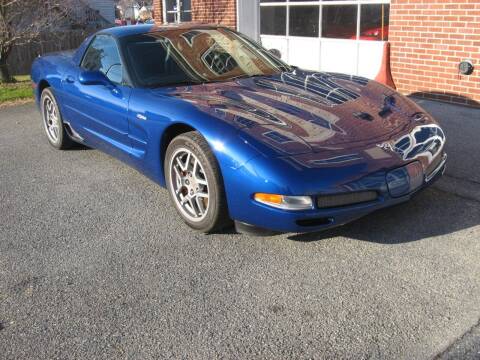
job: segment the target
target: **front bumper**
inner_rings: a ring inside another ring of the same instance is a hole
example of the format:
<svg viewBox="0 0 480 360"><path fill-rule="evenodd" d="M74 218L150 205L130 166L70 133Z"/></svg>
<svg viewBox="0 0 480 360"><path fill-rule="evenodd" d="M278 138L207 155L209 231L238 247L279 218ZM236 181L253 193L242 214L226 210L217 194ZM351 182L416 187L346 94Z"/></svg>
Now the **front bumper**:
<svg viewBox="0 0 480 360"><path fill-rule="evenodd" d="M257 202L252 199L247 207L248 211L243 213L243 215L234 219L242 223L248 227L256 227L267 230L278 232L290 232L303 233L320 231L343 225L360 218L368 214L380 209L393 206L410 200L415 194L433 184L444 173L446 166L446 154L435 169L425 176L422 184L411 191L401 196L392 196L387 184L385 173L374 175L366 180L369 185L365 189L378 191L378 196L376 200L359 204L326 209L315 208L302 211L287 211L273 208Z"/></svg>

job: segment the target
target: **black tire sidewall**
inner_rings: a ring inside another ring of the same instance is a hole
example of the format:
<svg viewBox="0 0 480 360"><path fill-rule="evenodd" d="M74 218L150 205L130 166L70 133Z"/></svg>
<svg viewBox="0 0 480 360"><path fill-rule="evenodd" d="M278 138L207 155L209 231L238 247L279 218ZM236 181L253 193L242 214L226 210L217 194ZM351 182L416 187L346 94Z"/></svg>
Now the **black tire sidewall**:
<svg viewBox="0 0 480 360"><path fill-rule="evenodd" d="M221 200L219 190L219 181L212 167L215 166L219 167L216 163L211 164L200 145L187 136L183 135L180 135L173 140L168 146L164 163L164 171L167 190L168 188L169 195L177 211L185 222L192 228L205 232L211 231L215 226L219 217L219 205ZM178 207L179 206L173 194L173 190L171 186L171 175L170 166L172 157L176 150L183 147L188 149L197 156L204 170L209 186L209 206L206 217L202 220L198 222L194 222L183 216Z"/></svg>

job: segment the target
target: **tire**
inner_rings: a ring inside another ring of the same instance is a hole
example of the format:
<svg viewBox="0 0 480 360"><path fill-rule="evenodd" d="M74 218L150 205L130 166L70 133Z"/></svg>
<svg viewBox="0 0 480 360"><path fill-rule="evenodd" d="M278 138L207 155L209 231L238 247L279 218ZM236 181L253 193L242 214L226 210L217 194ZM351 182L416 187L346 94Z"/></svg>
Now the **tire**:
<svg viewBox="0 0 480 360"><path fill-rule="evenodd" d="M74 143L67 134L64 126L63 121L57 101L51 89L46 87L42 92L41 96L40 107L42 118L43 127L48 140L51 145L57 149L62 150L67 149L72 147Z"/></svg>
<svg viewBox="0 0 480 360"><path fill-rule="evenodd" d="M217 232L233 224L228 215L228 210L224 187L223 179L216 159L205 139L196 130L179 135L170 142L166 152L164 164L164 172L168 191L178 213L187 224L194 229L199 230L205 233Z"/></svg>

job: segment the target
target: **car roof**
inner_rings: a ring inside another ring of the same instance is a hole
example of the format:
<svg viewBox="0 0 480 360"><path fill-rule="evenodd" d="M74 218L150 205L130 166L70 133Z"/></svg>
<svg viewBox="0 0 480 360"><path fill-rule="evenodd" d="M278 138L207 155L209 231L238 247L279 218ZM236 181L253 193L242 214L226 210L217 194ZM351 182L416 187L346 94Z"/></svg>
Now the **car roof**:
<svg viewBox="0 0 480 360"><path fill-rule="evenodd" d="M184 24L159 25L153 24L135 25L119 26L106 29L99 31L98 34L109 34L118 38L133 35L137 35L151 32L164 31L178 29L189 29L210 28L214 27L217 28L223 26L212 24L188 23L182 23Z"/></svg>

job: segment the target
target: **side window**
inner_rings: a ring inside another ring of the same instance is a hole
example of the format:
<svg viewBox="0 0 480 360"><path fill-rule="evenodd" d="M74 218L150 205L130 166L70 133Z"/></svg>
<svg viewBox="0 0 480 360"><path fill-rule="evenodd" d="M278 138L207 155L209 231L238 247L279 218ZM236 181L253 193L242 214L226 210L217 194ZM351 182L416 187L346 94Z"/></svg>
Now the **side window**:
<svg viewBox="0 0 480 360"><path fill-rule="evenodd" d="M81 66L83 69L91 71L99 71L101 72L114 83L120 84L123 80L123 68L116 42L111 36L105 35L97 35L88 48L82 61Z"/></svg>

